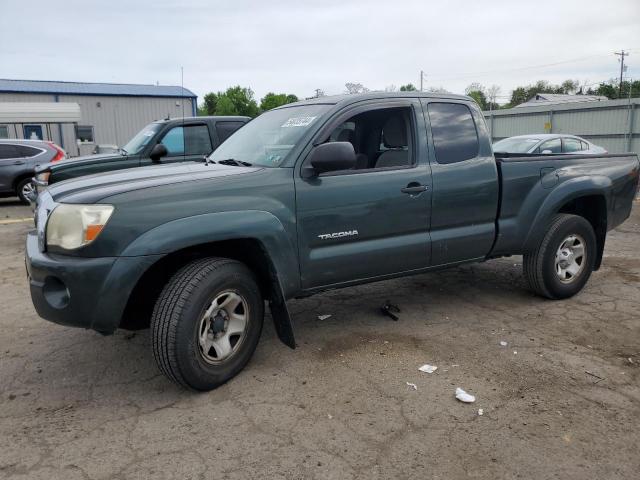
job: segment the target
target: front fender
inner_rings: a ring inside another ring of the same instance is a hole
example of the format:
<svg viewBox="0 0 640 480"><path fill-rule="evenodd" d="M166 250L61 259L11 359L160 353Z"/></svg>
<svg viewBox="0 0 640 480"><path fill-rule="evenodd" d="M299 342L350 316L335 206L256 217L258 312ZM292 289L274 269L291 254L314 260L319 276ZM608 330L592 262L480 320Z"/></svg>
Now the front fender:
<svg viewBox="0 0 640 480"><path fill-rule="evenodd" d="M164 255L193 246L220 241L239 239L254 239L261 242L272 261L286 299L298 291L300 286L297 253L294 243L279 219L269 212L254 210L211 213L177 219L158 226L144 233L126 247L120 256Z"/></svg>
<svg viewBox="0 0 640 480"><path fill-rule="evenodd" d="M607 212L609 212L610 200L612 189L612 182L610 178L602 175L590 175L588 176L582 176L570 179L557 185L543 201L527 231L523 246L523 251L529 251L534 249L538 246L546 232L551 218L566 204L576 198L595 195L604 196L607 208Z"/></svg>

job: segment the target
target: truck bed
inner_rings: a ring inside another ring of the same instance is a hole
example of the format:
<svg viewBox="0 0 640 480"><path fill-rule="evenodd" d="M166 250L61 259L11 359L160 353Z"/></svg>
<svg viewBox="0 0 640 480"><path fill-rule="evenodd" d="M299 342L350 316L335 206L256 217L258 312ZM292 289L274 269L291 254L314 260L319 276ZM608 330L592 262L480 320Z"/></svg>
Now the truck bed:
<svg viewBox="0 0 640 480"><path fill-rule="evenodd" d="M589 155L506 154L498 153L496 159L500 183L500 197L496 226L497 236L491 256L523 253L536 244L537 238L533 226L540 226L542 219L559 210L573 198L592 196L606 205L606 231L614 228L628 218L638 186L638 174L640 167L637 155L633 153L623 154Z"/></svg>

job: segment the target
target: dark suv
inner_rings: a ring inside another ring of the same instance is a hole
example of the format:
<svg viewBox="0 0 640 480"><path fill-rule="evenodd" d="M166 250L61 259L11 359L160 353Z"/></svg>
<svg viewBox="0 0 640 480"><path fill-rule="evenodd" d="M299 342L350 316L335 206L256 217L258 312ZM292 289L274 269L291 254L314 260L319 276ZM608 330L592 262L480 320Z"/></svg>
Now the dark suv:
<svg viewBox="0 0 640 480"><path fill-rule="evenodd" d="M23 203L30 203L28 198L33 192L34 188L31 180L34 175L35 167L40 164L56 162L66 157L65 151L52 142L36 140L9 139L0 141L0 196L18 196Z"/></svg>

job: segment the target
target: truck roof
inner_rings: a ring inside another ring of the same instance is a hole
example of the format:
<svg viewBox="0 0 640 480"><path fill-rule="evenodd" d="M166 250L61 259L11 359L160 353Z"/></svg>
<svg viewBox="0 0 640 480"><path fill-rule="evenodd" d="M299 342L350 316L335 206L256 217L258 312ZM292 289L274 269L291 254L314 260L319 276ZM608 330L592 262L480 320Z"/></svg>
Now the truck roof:
<svg viewBox="0 0 640 480"><path fill-rule="evenodd" d="M277 108L284 108L292 106L313 104L346 105L366 100L384 99L391 98L419 98L459 100L470 101L475 101L468 96L444 93L430 93L417 91L397 92L384 92L371 92L360 94L345 94L312 98L285 105Z"/></svg>
<svg viewBox="0 0 640 480"><path fill-rule="evenodd" d="M190 120L211 120L234 121L246 121L250 120L250 117L244 116L197 116L195 117L192 116L188 117L179 117L160 119L154 121L154 123L159 123L180 122Z"/></svg>

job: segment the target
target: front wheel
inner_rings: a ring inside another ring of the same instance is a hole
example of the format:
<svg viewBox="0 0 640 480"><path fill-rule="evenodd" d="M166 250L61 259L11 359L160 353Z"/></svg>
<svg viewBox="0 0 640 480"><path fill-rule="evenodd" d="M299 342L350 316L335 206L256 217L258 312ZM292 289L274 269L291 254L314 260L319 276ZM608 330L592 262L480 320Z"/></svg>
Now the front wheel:
<svg viewBox="0 0 640 480"><path fill-rule="evenodd" d="M594 231L590 223L583 217L567 214L558 214L553 218L547 231L540 245L535 251L525 254L523 261L524 274L531 289L539 295L552 299L561 299L570 297L581 291L591 275L595 264L597 244Z"/></svg>
<svg viewBox="0 0 640 480"><path fill-rule="evenodd" d="M214 389L239 373L250 359L256 348L262 330L264 311L264 303L254 275L245 265L234 260L219 258L206 258L188 263L173 276L160 295L153 311L151 322L153 353L160 370L173 381L183 386L202 391Z"/></svg>

